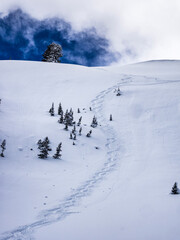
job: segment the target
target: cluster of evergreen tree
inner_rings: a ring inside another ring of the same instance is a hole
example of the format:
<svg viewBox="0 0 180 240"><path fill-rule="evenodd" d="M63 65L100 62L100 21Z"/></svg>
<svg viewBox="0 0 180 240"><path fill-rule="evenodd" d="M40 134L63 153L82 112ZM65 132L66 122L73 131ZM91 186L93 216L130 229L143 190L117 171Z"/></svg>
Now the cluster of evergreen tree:
<svg viewBox="0 0 180 240"><path fill-rule="evenodd" d="M42 159L46 159L48 157L49 153L49 151L52 151L52 149L51 149L49 144L50 144L49 138L47 136L43 141L40 139L37 144L38 146L39 151L40 149L40 154L39 152L38 157ZM53 158L57 159L61 158L62 155L61 154L62 149L61 149L62 147L62 143L60 143L56 149L56 153L53 156Z"/></svg>
<svg viewBox="0 0 180 240"><path fill-rule="evenodd" d="M77 135L76 124L79 128L80 127L78 131L79 132L79 136L81 136L82 132L82 126L81 128L82 122L82 115L79 119L77 123L77 125L75 121L74 120L74 114L72 108L68 111L68 109L64 112L61 103L59 103L58 110L58 115L60 116L58 122L65 125L64 129L67 130L68 130L69 127L73 127L73 128L70 133L70 139L75 140L77 139ZM94 115L91 125L91 127L96 128L98 124L97 119ZM49 111L50 115L53 116L55 115L54 110L54 103L52 103L52 105ZM87 137L91 137L92 131L91 129L86 135ZM44 157L44 155L45 154L40 153L39 158ZM81 112L79 108L77 109L77 113L79 113ZM112 114L110 117L110 121L112 121ZM91 107L90 106L90 111L92 111ZM45 159L47 154L47 152L45 155ZM74 145L75 145L74 141L73 144ZM41 150L44 151L46 150ZM83 110L85 110L84 108ZM42 156L40 155L42 154Z"/></svg>

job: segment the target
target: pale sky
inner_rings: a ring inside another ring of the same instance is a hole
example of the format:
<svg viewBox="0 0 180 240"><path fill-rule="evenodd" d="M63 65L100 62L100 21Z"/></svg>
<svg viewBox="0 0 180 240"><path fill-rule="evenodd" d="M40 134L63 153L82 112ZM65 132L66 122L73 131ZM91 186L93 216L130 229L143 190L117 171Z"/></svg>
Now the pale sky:
<svg viewBox="0 0 180 240"><path fill-rule="evenodd" d="M114 50L122 52L127 48L134 53L134 59L124 59L125 62L131 62L155 59L180 59L180 0L91 0L87 1L81 0L0 0L0 12L7 14L9 10L14 9L19 7L33 17L40 19L51 17L59 17L71 22L74 29L79 30L90 27L96 27L99 34L102 34L110 40L113 51Z"/></svg>

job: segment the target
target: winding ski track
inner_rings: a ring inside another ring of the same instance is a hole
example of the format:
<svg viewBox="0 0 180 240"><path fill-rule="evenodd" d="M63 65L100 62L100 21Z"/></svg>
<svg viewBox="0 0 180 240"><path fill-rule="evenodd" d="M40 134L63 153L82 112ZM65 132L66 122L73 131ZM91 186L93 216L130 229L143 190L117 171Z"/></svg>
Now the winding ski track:
<svg viewBox="0 0 180 240"><path fill-rule="evenodd" d="M103 110L103 103L105 98L114 88L119 86L119 85L124 83L130 81L128 77L127 80L123 79L121 83L111 87L99 93L93 101L92 99L92 108L98 120L101 124L101 129L105 134L106 138L106 142L107 156L104 163L102 167L94 173L90 179L86 181L80 186L76 189L57 206L48 210L41 212L39 219L31 224L24 225L17 228L11 231L3 233L0 237L1 240L28 240L33 239L33 233L36 229L62 220L71 214L76 213L73 211L73 207L77 206L84 197L88 196L97 185L98 183L102 181L104 177L110 173L116 166L119 160L119 148L120 148L118 139L114 130L107 119L104 117Z"/></svg>

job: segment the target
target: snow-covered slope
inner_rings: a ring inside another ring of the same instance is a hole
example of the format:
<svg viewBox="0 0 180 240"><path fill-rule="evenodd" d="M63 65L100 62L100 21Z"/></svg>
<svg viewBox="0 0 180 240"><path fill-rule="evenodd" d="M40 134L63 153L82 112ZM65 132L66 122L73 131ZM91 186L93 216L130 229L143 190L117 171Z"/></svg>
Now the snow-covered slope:
<svg viewBox="0 0 180 240"><path fill-rule="evenodd" d="M55 240L64 239L96 239L111 240L178 239L180 232L178 225L180 219L179 214L180 209L179 204L180 196L169 195L171 188L175 181L180 181L180 166L179 162L180 148L180 127L179 123L180 115L180 61L153 61L121 67L91 68L70 65L32 62L1 61L0 97L2 101L0 107L0 143L5 138L7 142L7 148L5 152L5 158L0 158L0 213L1 239L51 239ZM64 131L64 126L58 123L57 107L60 101L64 110L73 108L75 121L82 115L82 136L77 135L76 146L69 138L70 131ZM38 158L37 140L47 137L51 140L52 151L46 160ZM56 160L52 158L58 143L62 141L62 160ZM99 124L95 129L90 127L91 121L95 114ZM50 116L48 111L54 101L56 113L54 117ZM122 96L116 96L115 91L119 86L122 92ZM92 128L92 137L87 139L86 135ZM113 122L108 121L111 113L113 117ZM76 112L79 107L82 113Z"/></svg>

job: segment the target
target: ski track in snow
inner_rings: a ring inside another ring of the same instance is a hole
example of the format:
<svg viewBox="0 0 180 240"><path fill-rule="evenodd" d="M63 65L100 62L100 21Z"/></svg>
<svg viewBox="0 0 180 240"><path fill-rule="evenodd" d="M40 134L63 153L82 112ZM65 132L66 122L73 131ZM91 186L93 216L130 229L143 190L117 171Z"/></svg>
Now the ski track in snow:
<svg viewBox="0 0 180 240"><path fill-rule="evenodd" d="M180 81L164 81L153 77L139 76L145 80L153 80L153 82L149 83L145 81L138 83L132 81L132 78L136 75L124 75L120 82L114 86L111 87L106 90L100 92L92 102L92 108L94 113L98 120L101 124L101 130L105 133L106 139L107 156L102 168L96 171L89 180L85 181L81 186L76 189L58 205L55 207L41 212L38 220L30 224L25 225L21 226L14 230L9 232L5 232L0 238L2 240L33 240L33 233L36 229L62 220L68 216L68 215L78 213L75 211L73 211L73 207L77 207L80 203L81 200L91 194L92 190L102 181L104 177L114 170L118 163L119 157L119 151L120 147L118 139L116 133L111 125L110 125L108 120L104 117L103 112L103 103L106 96L108 94L112 91L119 86L136 85L151 85L169 83L178 82Z"/></svg>
<svg viewBox="0 0 180 240"><path fill-rule="evenodd" d="M90 180L85 181L81 186L76 189L57 206L48 210L42 211L39 217L39 219L31 224L26 224L28 225L21 226L14 230L9 232L5 232L0 239L3 240L30 240L34 239L32 235L35 230L36 229L53 223L62 220L71 214L78 213L73 211L73 207L78 206L83 198L89 195L98 183L102 181L104 177L114 169L119 160L118 153L120 146L115 132L112 126L108 123L107 119L103 115L103 103L106 95L116 88L122 84L126 83L131 82L131 77L127 77L120 80L122 82L99 93L93 101L92 99L92 109L98 120L101 124L101 130L105 133L106 139L107 156L106 160L101 169L97 170L92 176Z"/></svg>

